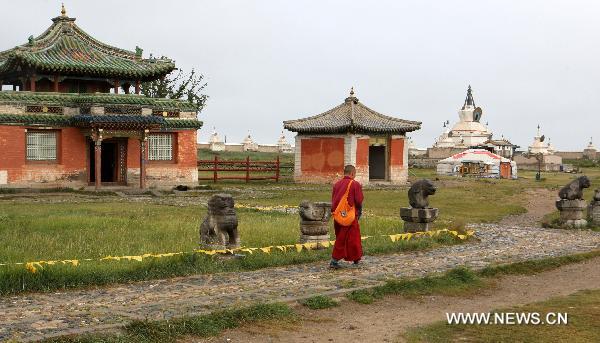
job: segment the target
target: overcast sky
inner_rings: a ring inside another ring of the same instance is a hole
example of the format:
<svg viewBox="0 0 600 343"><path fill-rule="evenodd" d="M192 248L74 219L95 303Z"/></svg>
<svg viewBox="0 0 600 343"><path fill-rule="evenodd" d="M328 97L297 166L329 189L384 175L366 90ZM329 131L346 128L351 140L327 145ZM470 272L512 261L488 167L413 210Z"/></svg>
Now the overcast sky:
<svg viewBox="0 0 600 343"><path fill-rule="evenodd" d="M209 101L199 117L206 124L200 132L200 141L206 141L213 127L230 142L240 142L249 130L258 143L275 143L282 128L282 121L317 114L340 104L354 85L359 100L380 113L423 122L421 130L411 134L418 147L430 146L442 130L442 121L456 122L469 84L473 87L475 103L483 109L482 123L487 121L496 138L503 135L522 147L529 146L538 124L559 150L582 150L592 135L600 147L600 2L567 0L463 1L395 1L313 0L309 1L257 0L183 1L120 0L102 1L65 0L68 16L77 18L77 24L97 39L131 51L138 45L143 48L145 58L151 53L170 57L185 71L193 67L206 76ZM0 51L26 42L29 35L40 35L51 23L50 19L60 14L60 1L40 0L4 1L3 29L0 33ZM295 134L286 132L290 142Z"/></svg>

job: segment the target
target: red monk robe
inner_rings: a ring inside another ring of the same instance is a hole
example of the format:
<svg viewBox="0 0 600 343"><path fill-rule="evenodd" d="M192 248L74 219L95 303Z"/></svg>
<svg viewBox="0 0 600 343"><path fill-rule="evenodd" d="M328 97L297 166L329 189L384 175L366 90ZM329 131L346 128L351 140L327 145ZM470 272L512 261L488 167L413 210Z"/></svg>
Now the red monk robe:
<svg viewBox="0 0 600 343"><path fill-rule="evenodd" d="M356 210L356 218L350 226L343 226L334 221L334 225L336 238L332 256L333 260L339 260L343 259L350 261L358 262L362 256L361 235L358 220L361 217L363 197L362 186L355 179L350 187L348 198L348 202L350 206L354 206ZM353 180L350 176L346 176L334 184L332 195L332 209L336 208L348 187L348 183Z"/></svg>

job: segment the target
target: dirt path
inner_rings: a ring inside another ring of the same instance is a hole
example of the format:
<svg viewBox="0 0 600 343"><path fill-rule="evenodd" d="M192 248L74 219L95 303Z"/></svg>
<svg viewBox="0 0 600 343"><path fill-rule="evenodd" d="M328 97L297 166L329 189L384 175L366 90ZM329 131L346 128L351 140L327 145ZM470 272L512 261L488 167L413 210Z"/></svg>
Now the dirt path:
<svg viewBox="0 0 600 343"><path fill-rule="evenodd" d="M556 191L552 191L545 188L538 188L534 189L530 189L524 192L528 202L524 205L528 212L517 215L508 216L501 220L500 225L509 227L528 226L538 226L542 218L546 215L556 210L555 203L556 197Z"/></svg>
<svg viewBox="0 0 600 343"><path fill-rule="evenodd" d="M219 336L203 340L194 339L182 340L182 342L315 342L402 342L402 334L409 328L428 324L446 319L445 312L486 312L501 308L546 300L552 297L565 296L584 289L600 289L600 257L578 264L565 266L555 270L530 276L510 276L499 279L493 289L468 297L428 296L408 299L400 296L391 296L370 305L361 305L342 299L341 306L332 309L320 310L311 310L298 306L297 311L300 315L300 320L294 324L280 325L272 323L245 326L235 330L228 331Z"/></svg>

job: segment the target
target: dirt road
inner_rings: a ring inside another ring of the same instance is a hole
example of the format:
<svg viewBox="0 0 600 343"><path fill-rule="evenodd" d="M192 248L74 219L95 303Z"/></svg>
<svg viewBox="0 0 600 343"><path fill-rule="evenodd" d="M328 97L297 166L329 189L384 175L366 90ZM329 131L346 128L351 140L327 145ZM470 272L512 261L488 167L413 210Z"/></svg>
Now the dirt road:
<svg viewBox="0 0 600 343"><path fill-rule="evenodd" d="M228 331L219 336L203 340L189 339L181 342L337 342L401 342L403 333L409 328L424 325L445 319L445 312L486 312L500 308L546 300L552 297L568 295L583 289L600 289L600 257L578 264L565 266L555 270L531 276L511 276L498 279L495 288L467 297L428 296L408 299L400 296L391 296L370 305L361 305L342 299L341 306L332 309L318 310L311 310L298 306L297 310L300 314L300 320L292 324L263 323L247 325L235 330Z"/></svg>

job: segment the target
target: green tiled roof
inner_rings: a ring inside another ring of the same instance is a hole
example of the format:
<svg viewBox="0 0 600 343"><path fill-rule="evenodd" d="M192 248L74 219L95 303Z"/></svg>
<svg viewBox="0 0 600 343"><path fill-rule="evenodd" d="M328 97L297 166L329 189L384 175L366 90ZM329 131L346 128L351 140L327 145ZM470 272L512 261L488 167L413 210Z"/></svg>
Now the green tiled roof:
<svg viewBox="0 0 600 343"><path fill-rule="evenodd" d="M91 124L114 126L116 125L127 124L132 127L143 127L144 125L155 126L157 125L164 129L200 129L204 123L195 119L173 119L156 116L120 115L104 115L100 116L82 115L71 116L39 114L25 115L0 114L0 124L23 125L39 125L69 127L67 126L85 127L93 125Z"/></svg>
<svg viewBox="0 0 600 343"><path fill-rule="evenodd" d="M195 119L165 119L165 126L163 127L170 129L199 129L203 126L203 122Z"/></svg>
<svg viewBox="0 0 600 343"><path fill-rule="evenodd" d="M405 133L415 131L421 129L421 122L402 119L381 114L369 108L363 104L355 97L352 91L342 104L320 114L302 119L284 121L284 128L291 131L304 134L316 133L332 134L352 132L356 133L375 134L384 134Z"/></svg>
<svg viewBox="0 0 600 343"><path fill-rule="evenodd" d="M71 126L71 117L67 116L59 115L45 115L47 114L23 115L0 114L0 124L6 124L29 125L39 125L62 126Z"/></svg>
<svg viewBox="0 0 600 343"><path fill-rule="evenodd" d="M147 107L159 110L175 110L196 112L197 108L192 104L184 100L180 100L160 98L152 98L141 95L129 94L86 93L73 93L39 92L6 91L0 91L0 104L4 103L46 105L52 105L72 107L78 107L82 105L95 105L99 106L108 105L138 105L143 107Z"/></svg>
<svg viewBox="0 0 600 343"><path fill-rule="evenodd" d="M75 24L75 18L70 18L66 16L60 16L53 19L53 23L46 31L36 38L30 38L30 42L0 53L0 75L16 71L20 68L33 68L39 73L43 73L67 75L85 75L103 77L119 78L129 80L151 80L160 78L175 69L175 65L172 60L165 58L142 59L141 50L135 52L121 49L103 43L90 36Z"/></svg>

